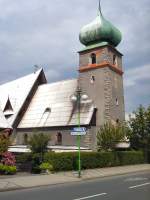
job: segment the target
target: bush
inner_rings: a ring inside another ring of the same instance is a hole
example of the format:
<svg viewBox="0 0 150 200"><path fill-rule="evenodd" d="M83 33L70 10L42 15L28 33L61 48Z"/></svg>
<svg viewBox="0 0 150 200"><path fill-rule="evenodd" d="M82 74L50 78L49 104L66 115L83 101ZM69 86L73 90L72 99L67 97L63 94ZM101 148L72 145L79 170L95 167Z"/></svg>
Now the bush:
<svg viewBox="0 0 150 200"><path fill-rule="evenodd" d="M8 149L9 144L10 146L10 142L9 137L7 137L3 134L0 132L0 154L1 154L7 151Z"/></svg>
<svg viewBox="0 0 150 200"><path fill-rule="evenodd" d="M31 172L32 168L32 153L23 153L16 155L16 159L17 171L20 171Z"/></svg>
<svg viewBox="0 0 150 200"><path fill-rule="evenodd" d="M2 161L1 159L2 164L10 166L14 166L16 164L16 160L14 155L10 152L6 152L2 154Z"/></svg>
<svg viewBox="0 0 150 200"><path fill-rule="evenodd" d="M33 161L32 160L32 153L24 153L16 155L16 163L25 163Z"/></svg>
<svg viewBox="0 0 150 200"><path fill-rule="evenodd" d="M15 174L17 170L16 171L16 166L11 166L0 164L0 174L11 175Z"/></svg>
<svg viewBox="0 0 150 200"><path fill-rule="evenodd" d="M119 152L82 152L81 155L81 165L82 169L89 169L98 168L115 166L124 165L137 164L144 163L144 156L143 152L139 151L124 151L126 152L121 151ZM54 171L58 171L77 170L78 168L78 153L46 153L44 157L44 162L48 162L48 163L52 164Z"/></svg>
<svg viewBox="0 0 150 200"><path fill-rule="evenodd" d="M41 170L39 166L40 166L41 162L41 154L39 153L35 153L33 154L32 155L32 160L31 165L32 163L32 170L31 168L32 173L36 173L36 174L41 172Z"/></svg>
<svg viewBox="0 0 150 200"><path fill-rule="evenodd" d="M125 124L118 124L114 125L110 123L107 123L102 126L101 127L97 134L97 145L98 151L111 151L115 150L116 146L118 142L126 140L125 138L129 138L128 137L130 133L130 130L128 126L124 123Z"/></svg>
<svg viewBox="0 0 150 200"><path fill-rule="evenodd" d="M73 161L74 153L53 153L49 152L51 153L46 153L44 157L44 162L48 162L48 163L52 164L54 172L55 171L62 171L73 170Z"/></svg>
<svg viewBox="0 0 150 200"><path fill-rule="evenodd" d="M144 157L145 157L143 152L141 151L119 151L121 152L117 152L117 155L119 159L120 165L124 165L139 164L144 163L145 161Z"/></svg>
<svg viewBox="0 0 150 200"><path fill-rule="evenodd" d="M105 152L97 153L91 152L89 153L81 153L81 165L82 169L90 169L94 168L107 167L114 166L115 164L115 155L111 152ZM77 157L76 160L78 159Z"/></svg>
<svg viewBox="0 0 150 200"><path fill-rule="evenodd" d="M41 156L47 151L47 146L50 139L51 138L47 135L42 133L37 133L33 134L30 138L30 139L28 143L30 145L31 149L32 152L35 153L41 153ZM42 158L44 157L42 157L40 157Z"/></svg>
<svg viewBox="0 0 150 200"><path fill-rule="evenodd" d="M49 163L43 163L38 167L42 170L45 171L50 171L48 172L53 171L53 166Z"/></svg>

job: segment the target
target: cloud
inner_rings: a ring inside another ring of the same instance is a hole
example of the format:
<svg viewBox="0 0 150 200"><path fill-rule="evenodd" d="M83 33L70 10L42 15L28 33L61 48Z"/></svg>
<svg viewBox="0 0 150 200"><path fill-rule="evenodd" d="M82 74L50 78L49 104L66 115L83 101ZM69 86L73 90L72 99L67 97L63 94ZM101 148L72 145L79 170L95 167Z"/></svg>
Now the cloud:
<svg viewBox="0 0 150 200"><path fill-rule="evenodd" d="M143 80L144 82L147 79L150 83L150 64L148 65L143 66L136 68L132 69L128 69L125 73L125 79L124 84L125 82L125 87L128 87L136 85L138 83Z"/></svg>
<svg viewBox="0 0 150 200"><path fill-rule="evenodd" d="M83 48L78 39L79 32L82 26L92 21L96 17L98 5L98 0L73 0L69 1L63 0L57 0L53 1L49 0L32 0L28 1L14 0L0 0L0 81L1 83L12 80L29 73L33 72L35 63L36 65L43 66L46 72L49 82L56 81L77 76L78 58L77 51ZM150 64L150 59L149 55L150 49L150 28L150 14L149 0L128 0L124 1L116 0L107 0L102 2L102 9L103 15L122 31L123 39L118 48L124 55L123 60L123 64L126 76L125 81L126 86L125 89L126 109L129 110L134 109L135 101L138 103L133 97L133 93L138 96L136 98L146 105L150 98L146 95L146 100L141 98L141 94L143 91L148 92L144 88L148 89L148 84L150 84L146 73L139 78L138 73L142 74ZM135 88L138 83L138 92ZM146 82L142 82L143 79L148 81ZM139 71L140 67L144 71Z"/></svg>

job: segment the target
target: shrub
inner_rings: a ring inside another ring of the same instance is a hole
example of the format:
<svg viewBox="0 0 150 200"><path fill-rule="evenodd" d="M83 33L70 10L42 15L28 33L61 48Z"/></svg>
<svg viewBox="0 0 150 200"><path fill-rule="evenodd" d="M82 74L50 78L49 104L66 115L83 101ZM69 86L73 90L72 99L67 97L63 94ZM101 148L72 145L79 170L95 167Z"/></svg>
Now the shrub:
<svg viewBox="0 0 150 200"><path fill-rule="evenodd" d="M119 151L121 152L117 152L117 155L119 159L120 165L127 165L136 164L140 164L145 162L144 157L144 153L141 151Z"/></svg>
<svg viewBox="0 0 150 200"><path fill-rule="evenodd" d="M123 141L129 136L130 132L130 130L126 124L118 124L114 125L110 123L105 123L100 129L97 134L97 143L98 151L110 151L115 150L117 142Z"/></svg>
<svg viewBox="0 0 150 200"><path fill-rule="evenodd" d="M47 146L50 139L50 138L49 136L42 133L35 133L37 134L33 134L29 140L29 142L28 142L31 147L32 152L35 153L41 153L42 156L47 150Z"/></svg>
<svg viewBox="0 0 150 200"><path fill-rule="evenodd" d="M20 171L31 172L32 166L32 153L23 153L16 155L16 159L17 171Z"/></svg>
<svg viewBox="0 0 150 200"><path fill-rule="evenodd" d="M53 171L53 166L49 163L42 163L39 167L41 170L46 171Z"/></svg>
<svg viewBox="0 0 150 200"><path fill-rule="evenodd" d="M123 165L138 164L145 162L144 161L144 155L142 152L138 151L139 152L133 151L128 151L124 152L119 151L121 152L81 152L81 165L82 169L89 169L107 167ZM76 153L46 153L44 157L44 162L48 162L48 163L52 164L53 167L55 171L59 171L76 170L78 169L78 154Z"/></svg>
<svg viewBox="0 0 150 200"><path fill-rule="evenodd" d="M15 174L17 170L16 171L16 166L11 166L0 164L0 174L11 175Z"/></svg>
<svg viewBox="0 0 150 200"><path fill-rule="evenodd" d="M54 172L55 171L62 171L73 170L73 155L75 154L71 153L53 153L49 152L51 153L46 153L44 157L44 162L50 162L48 163L52 164Z"/></svg>
<svg viewBox="0 0 150 200"><path fill-rule="evenodd" d="M14 166L16 164L16 160L14 155L10 152L6 152L2 154L2 161L1 159L2 164L10 166Z"/></svg>
<svg viewBox="0 0 150 200"><path fill-rule="evenodd" d="M91 152L89 153L81 153L81 163L82 169L90 169L95 168L106 167L113 166L115 163L115 157L113 153L111 152L104 152L96 153L98 152L93 153L95 152ZM78 159L77 157L76 160Z"/></svg>
<svg viewBox="0 0 150 200"><path fill-rule="evenodd" d="M32 163L31 161L32 165L32 170L31 168L32 173L36 173L36 174L41 172L41 170L39 166L40 166L41 162L41 154L39 153L35 153L33 154L32 155Z"/></svg>
<svg viewBox="0 0 150 200"><path fill-rule="evenodd" d="M32 160L32 153L24 153L16 155L16 163L25 163L33 161Z"/></svg>
<svg viewBox="0 0 150 200"><path fill-rule="evenodd" d="M9 137L7 137L1 133L0 134L0 154L1 154L7 151L8 149L9 144L10 146L10 142Z"/></svg>

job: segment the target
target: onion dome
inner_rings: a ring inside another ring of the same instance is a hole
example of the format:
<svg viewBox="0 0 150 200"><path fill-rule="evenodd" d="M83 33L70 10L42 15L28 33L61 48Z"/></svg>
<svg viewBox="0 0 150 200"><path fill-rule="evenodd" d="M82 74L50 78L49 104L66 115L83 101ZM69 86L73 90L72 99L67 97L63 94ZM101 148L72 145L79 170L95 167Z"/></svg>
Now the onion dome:
<svg viewBox="0 0 150 200"><path fill-rule="evenodd" d="M99 7L98 14L95 20L89 24L84 26L81 30L79 36L80 42L86 46L97 44L101 44L101 43L105 44L109 44L113 46L117 46L121 41L122 35L121 37L121 32L113 25L103 17L100 6Z"/></svg>

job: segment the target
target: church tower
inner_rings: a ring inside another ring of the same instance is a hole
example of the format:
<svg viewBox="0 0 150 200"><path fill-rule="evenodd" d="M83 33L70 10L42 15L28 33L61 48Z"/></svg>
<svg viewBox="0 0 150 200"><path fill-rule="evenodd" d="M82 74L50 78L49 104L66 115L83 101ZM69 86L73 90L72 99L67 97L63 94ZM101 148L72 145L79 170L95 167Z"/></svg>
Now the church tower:
<svg viewBox="0 0 150 200"><path fill-rule="evenodd" d="M98 14L94 21L87 25L86 25L81 29L79 37L80 41L85 47L83 50L79 51L79 83L82 90L88 94L89 98L93 100L93 103L96 109L96 127L97 129L106 122L111 121L112 123L116 123L121 122L125 120L124 102L123 81L122 58L122 54L116 49L117 45L121 42L121 32L117 28L104 18L103 14L102 14L100 5L99 4Z"/></svg>

